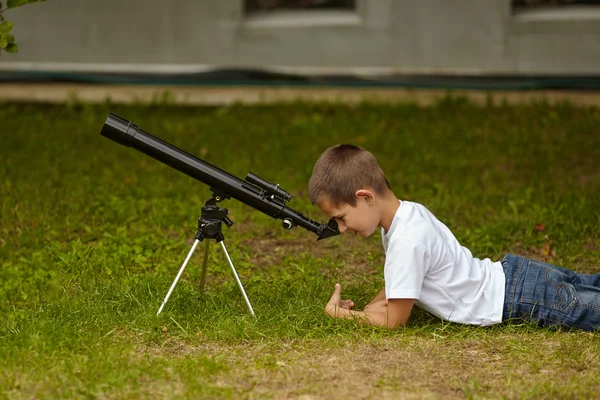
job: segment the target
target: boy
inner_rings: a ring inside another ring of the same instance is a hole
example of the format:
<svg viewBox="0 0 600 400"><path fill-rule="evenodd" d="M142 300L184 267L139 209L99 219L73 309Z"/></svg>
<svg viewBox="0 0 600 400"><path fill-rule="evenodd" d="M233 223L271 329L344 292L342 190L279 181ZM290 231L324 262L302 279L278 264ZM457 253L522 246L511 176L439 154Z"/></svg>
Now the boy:
<svg viewBox="0 0 600 400"><path fill-rule="evenodd" d="M542 325L566 325L592 331L600 329L600 273L593 275L581 274L562 268L510 254L496 262L474 258L468 249L461 246L450 230L422 205L412 202L399 200L392 191L388 181L373 155L361 147L344 144L328 148L316 162L309 183L310 200L338 224L340 233L349 232L367 237L374 233L378 226L382 226L382 238L386 259L384 269L385 286L362 311L355 311L353 301L341 299L341 287L338 283L324 310L329 316L340 318L357 318L363 323L395 329L406 324L414 304L439 317L452 322L480 325L496 324L511 318L520 318L536 322Z"/></svg>

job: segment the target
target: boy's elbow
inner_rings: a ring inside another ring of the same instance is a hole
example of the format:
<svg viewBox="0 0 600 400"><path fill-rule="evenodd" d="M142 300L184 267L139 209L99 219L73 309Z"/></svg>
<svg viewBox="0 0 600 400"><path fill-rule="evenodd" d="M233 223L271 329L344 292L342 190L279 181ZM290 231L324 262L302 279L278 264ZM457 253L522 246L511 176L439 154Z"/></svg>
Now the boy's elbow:
<svg viewBox="0 0 600 400"><path fill-rule="evenodd" d="M373 318L369 318L372 325L377 325L383 328L390 330L396 330L404 327L407 321L403 319L394 319L390 317L388 313L381 313Z"/></svg>
<svg viewBox="0 0 600 400"><path fill-rule="evenodd" d="M386 327L393 330L401 328L405 326L410 316L414 303L414 299L392 299L388 301L386 309Z"/></svg>
<svg viewBox="0 0 600 400"><path fill-rule="evenodd" d="M395 322L391 321L387 321L387 324L384 326L388 329L394 331L392 330L397 330L402 328L406 325L406 321L399 321Z"/></svg>

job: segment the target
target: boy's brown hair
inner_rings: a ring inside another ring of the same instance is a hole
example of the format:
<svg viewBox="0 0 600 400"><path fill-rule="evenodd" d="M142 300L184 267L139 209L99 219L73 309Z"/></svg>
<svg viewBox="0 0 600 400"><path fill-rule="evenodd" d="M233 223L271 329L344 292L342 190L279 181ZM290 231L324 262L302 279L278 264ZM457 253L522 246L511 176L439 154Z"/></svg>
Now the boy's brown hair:
<svg viewBox="0 0 600 400"><path fill-rule="evenodd" d="M357 200L354 192L361 189L369 189L380 195L385 195L390 189L390 184L374 156L368 151L358 146L349 144L339 144L324 151L316 162L308 186L309 198L313 204L319 204L326 200L336 207L347 204L355 207Z"/></svg>

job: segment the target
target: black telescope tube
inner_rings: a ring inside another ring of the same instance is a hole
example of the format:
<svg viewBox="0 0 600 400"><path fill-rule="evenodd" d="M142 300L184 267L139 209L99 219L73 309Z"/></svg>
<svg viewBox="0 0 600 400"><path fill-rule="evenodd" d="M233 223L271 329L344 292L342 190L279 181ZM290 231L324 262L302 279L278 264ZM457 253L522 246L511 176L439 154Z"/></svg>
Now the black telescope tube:
<svg viewBox="0 0 600 400"><path fill-rule="evenodd" d="M124 119L116 114L110 113L101 131L101 135L127 147L131 147L197 180L210 186L210 189L236 199L274 218L292 222L297 225L317 234L319 240L340 234L334 221L330 220L328 224L321 224L306 217L300 213L286 206L284 200L274 196L266 196L263 191L250 183L241 179L170 144L144 131L130 121Z"/></svg>

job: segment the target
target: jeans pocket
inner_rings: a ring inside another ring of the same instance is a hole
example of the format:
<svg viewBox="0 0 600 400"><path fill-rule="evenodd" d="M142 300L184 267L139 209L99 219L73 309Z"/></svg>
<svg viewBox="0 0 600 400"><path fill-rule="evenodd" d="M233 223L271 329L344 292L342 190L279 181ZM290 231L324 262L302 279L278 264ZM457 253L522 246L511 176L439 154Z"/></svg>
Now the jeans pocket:
<svg viewBox="0 0 600 400"><path fill-rule="evenodd" d="M534 308L541 307L567 314L578 304L578 296L575 288L570 282L570 276L558 268L545 263L530 260L527 267L521 298L521 303L531 304Z"/></svg>

